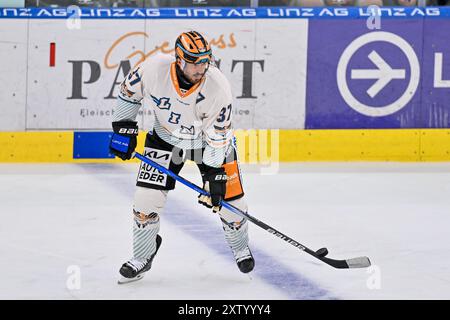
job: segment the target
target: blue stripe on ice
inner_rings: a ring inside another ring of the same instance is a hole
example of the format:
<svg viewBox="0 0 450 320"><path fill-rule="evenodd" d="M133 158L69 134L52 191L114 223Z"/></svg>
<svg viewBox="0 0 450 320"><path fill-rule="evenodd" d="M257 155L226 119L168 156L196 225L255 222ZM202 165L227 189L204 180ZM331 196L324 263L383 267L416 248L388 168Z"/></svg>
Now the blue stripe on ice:
<svg viewBox="0 0 450 320"><path fill-rule="evenodd" d="M307 278L283 265L272 256L261 250L253 245L250 245L251 249L255 258L255 268L252 273L260 278L265 282L273 286L282 291L292 299L298 300L309 299L334 299L329 293ZM207 246L213 251L225 257L234 263L234 258L231 251L226 242L223 234L220 220L217 218L217 224L212 224L211 222L197 214L187 211L190 209L171 198L167 203L167 207L165 211L164 219L169 221ZM185 219L188 214L189 219ZM219 225L219 230L216 226Z"/></svg>
<svg viewBox="0 0 450 320"><path fill-rule="evenodd" d="M266 283L283 292L290 298L296 300L331 299L337 299L319 286L296 271L292 270L285 266L273 256L251 244L251 249L255 257L256 266L252 273ZM169 197L165 211L163 221L168 221L208 247L213 251L229 260L234 264L234 258L225 240L219 219L217 219L217 224L211 222L200 214L193 212L189 212L190 209L174 199ZM129 180L129 172L123 176L109 176L108 174L120 171L125 172L123 168L118 166L105 164L80 164L81 167L97 176L101 176L101 179L109 186L113 185L118 192L128 195L132 199L134 192L134 188ZM185 219L188 214L189 219Z"/></svg>

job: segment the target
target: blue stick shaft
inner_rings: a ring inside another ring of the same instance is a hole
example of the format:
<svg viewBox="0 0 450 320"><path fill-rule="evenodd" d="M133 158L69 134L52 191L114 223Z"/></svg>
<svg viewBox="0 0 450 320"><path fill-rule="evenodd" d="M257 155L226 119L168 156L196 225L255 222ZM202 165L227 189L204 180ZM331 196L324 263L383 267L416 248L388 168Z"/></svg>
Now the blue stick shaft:
<svg viewBox="0 0 450 320"><path fill-rule="evenodd" d="M221 205L229 210L242 217L247 219L270 233L294 246L295 247L336 268L357 268L370 266L370 261L367 257L363 257L347 260L336 260L327 258L310 249L284 234L245 212L223 200L222 199ZM150 159L135 151L132 155L137 158L176 180L201 194L211 196L208 192L180 176L174 173L170 170L162 166ZM351 262L351 266L349 266L349 261Z"/></svg>
<svg viewBox="0 0 450 320"><path fill-rule="evenodd" d="M311 253L312 251L281 232L274 228L234 206L223 200L222 199L221 205L225 208L242 217L247 219L260 227L273 234L279 237L293 245L299 249ZM146 163L192 189L204 195L211 196L208 192L180 176L174 173L170 170L160 165L154 161L148 158L137 152L134 152L134 156L142 161Z"/></svg>

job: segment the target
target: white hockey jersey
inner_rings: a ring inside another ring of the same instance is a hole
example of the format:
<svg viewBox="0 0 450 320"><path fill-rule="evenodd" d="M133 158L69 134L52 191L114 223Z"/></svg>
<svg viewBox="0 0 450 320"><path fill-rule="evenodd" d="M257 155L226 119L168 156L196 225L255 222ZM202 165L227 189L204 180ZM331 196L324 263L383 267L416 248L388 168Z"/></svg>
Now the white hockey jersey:
<svg viewBox="0 0 450 320"><path fill-rule="evenodd" d="M205 156L209 158L203 160L206 164L218 167L222 164L225 151L229 144L233 135L232 124L232 95L229 82L219 69L211 65L202 80L187 91L181 89L178 84L174 57L169 55L159 55L150 58L130 72L121 85L113 121L127 120L135 120L144 96L149 99L155 118L154 129L158 135L167 142L182 149L193 149L205 147Z"/></svg>

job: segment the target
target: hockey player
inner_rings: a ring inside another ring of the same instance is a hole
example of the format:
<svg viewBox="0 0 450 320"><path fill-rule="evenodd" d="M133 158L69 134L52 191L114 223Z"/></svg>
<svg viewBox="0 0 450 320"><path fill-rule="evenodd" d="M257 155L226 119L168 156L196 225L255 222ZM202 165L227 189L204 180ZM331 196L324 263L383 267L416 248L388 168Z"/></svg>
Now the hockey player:
<svg viewBox="0 0 450 320"><path fill-rule="evenodd" d="M196 31L191 31L180 34L175 42L175 62L170 55L161 55L150 58L130 72L121 85L112 125L114 131L110 144L111 152L123 160L130 159L136 147L136 138L138 134L138 126L135 120L144 97L149 97L155 120L153 130L147 133L144 154L151 159L178 174L187 159L195 161L201 173L204 189L210 193L211 197L199 195L198 202L214 210L220 217L226 240L233 253L240 272L247 273L253 270L255 262L248 245L248 221L219 205L222 199L246 212L247 206L244 195L232 127L232 96L229 82L213 62L212 50L204 37ZM141 162L138 173L133 208L134 219L133 228L133 257L120 267L121 283L141 279L150 268L162 241L159 234L160 220L169 190L173 190L175 186L174 179Z"/></svg>

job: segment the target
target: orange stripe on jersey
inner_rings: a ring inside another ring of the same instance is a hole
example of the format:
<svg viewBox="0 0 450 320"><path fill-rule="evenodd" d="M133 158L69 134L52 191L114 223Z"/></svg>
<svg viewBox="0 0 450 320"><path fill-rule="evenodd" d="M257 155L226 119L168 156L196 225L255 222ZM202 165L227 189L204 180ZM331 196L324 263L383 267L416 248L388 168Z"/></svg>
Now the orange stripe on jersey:
<svg viewBox="0 0 450 320"><path fill-rule="evenodd" d="M180 97L184 98L188 96L194 92L200 85L204 80L204 78L203 78L197 83L190 88L184 95L180 89L176 73L176 65L174 61L171 65L171 71L170 69L171 78L173 85L175 88L175 89Z"/></svg>

